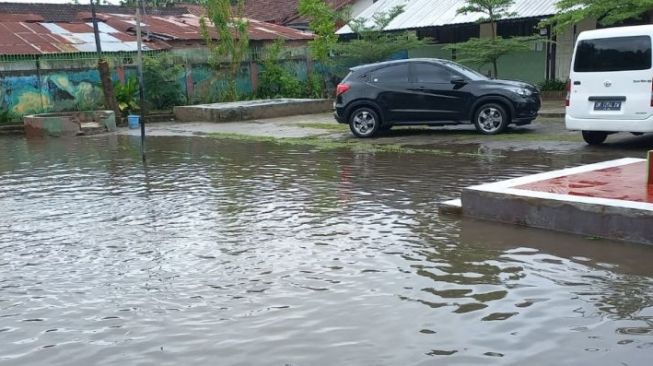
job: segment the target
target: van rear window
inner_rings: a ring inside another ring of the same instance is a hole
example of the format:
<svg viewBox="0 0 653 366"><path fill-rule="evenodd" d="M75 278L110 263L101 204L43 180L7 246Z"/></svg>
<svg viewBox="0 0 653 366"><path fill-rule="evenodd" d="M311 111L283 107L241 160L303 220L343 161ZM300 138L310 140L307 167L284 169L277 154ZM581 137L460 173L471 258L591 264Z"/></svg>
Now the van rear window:
<svg viewBox="0 0 653 366"><path fill-rule="evenodd" d="M585 40L580 41L577 47L574 68L574 72L596 72L617 71L640 70L646 70L651 68L651 38L648 36L630 36L628 37L621 37L597 39Z"/></svg>

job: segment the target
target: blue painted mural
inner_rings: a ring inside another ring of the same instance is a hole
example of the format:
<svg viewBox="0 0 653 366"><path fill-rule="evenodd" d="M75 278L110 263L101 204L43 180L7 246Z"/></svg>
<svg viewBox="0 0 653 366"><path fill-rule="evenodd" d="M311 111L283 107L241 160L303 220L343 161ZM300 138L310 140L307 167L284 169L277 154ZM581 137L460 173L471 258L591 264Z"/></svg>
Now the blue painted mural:
<svg viewBox="0 0 653 366"><path fill-rule="evenodd" d="M7 122L8 114L15 120L19 120L22 115L50 112L91 110L103 107L103 95L99 74L91 61L90 65L88 60L81 60L73 70L50 70L46 69L36 70L36 63L33 71L13 71L7 67L0 75L0 122ZM209 103L221 101L227 89L227 82L224 74L216 71L210 64L200 63L180 68L179 76L175 78L185 103ZM254 96L256 77L252 78L249 63L243 63L237 82L238 94L250 97ZM297 59L282 62L301 80L305 80L307 75L307 65L305 59ZM112 79L116 82L136 74L136 66L130 65L114 69ZM261 64L256 69L260 72L263 68Z"/></svg>
<svg viewBox="0 0 653 366"><path fill-rule="evenodd" d="M54 111L83 110L97 109L102 104L103 96L99 81L99 73L95 70L82 70L84 71L61 72L26 75L5 75L0 80L0 107L16 115L22 115Z"/></svg>

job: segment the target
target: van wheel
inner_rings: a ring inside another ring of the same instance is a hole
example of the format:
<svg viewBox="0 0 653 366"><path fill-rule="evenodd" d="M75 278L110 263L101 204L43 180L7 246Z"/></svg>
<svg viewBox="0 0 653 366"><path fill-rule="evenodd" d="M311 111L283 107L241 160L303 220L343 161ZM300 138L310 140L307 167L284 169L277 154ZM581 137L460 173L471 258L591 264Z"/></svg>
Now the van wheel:
<svg viewBox="0 0 653 366"><path fill-rule="evenodd" d="M508 115L505 109L501 105L494 103L487 103L479 107L475 113L473 122L477 130L481 133L487 135L493 135L501 133L507 126L509 122L508 119Z"/></svg>
<svg viewBox="0 0 653 366"><path fill-rule="evenodd" d="M371 137L376 134L380 127L380 119L377 113L369 107L360 107L351 112L349 120L350 129L356 137L363 138Z"/></svg>
<svg viewBox="0 0 653 366"><path fill-rule="evenodd" d="M607 132L599 131L582 131L582 136L585 142L590 145L599 145L603 143L606 139L608 134Z"/></svg>

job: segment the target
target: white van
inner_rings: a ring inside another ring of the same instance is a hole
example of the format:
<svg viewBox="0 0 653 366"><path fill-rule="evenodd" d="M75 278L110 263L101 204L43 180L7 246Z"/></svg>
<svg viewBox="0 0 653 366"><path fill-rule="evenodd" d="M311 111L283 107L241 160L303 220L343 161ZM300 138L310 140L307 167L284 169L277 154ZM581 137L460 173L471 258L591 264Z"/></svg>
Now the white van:
<svg viewBox="0 0 653 366"><path fill-rule="evenodd" d="M582 131L584 140L589 144L600 144L604 142L608 134L618 132L630 132L636 134L653 132L653 72L651 44L653 35L653 25L636 26L604 29L581 32L579 36L574 51L567 88L566 109L565 121L567 129Z"/></svg>

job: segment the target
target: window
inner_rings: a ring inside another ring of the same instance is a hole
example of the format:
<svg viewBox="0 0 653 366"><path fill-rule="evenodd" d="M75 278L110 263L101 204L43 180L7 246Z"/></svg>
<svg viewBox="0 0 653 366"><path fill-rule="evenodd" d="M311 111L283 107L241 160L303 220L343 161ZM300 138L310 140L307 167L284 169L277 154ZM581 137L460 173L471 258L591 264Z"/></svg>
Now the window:
<svg viewBox="0 0 653 366"><path fill-rule="evenodd" d="M651 68L651 40L649 36L632 36L628 37L605 38L580 41L577 47L574 65L574 71L579 72L598 72L617 71L640 70L646 70Z"/></svg>
<svg viewBox="0 0 653 366"><path fill-rule="evenodd" d="M408 64L403 64L393 65L389 66L373 71L371 75L371 80L376 83L397 82L408 82Z"/></svg>
<svg viewBox="0 0 653 366"><path fill-rule="evenodd" d="M454 75L453 75L451 71L447 69L437 65L422 63L415 63L414 68L415 78L416 82L437 83L449 83Z"/></svg>

